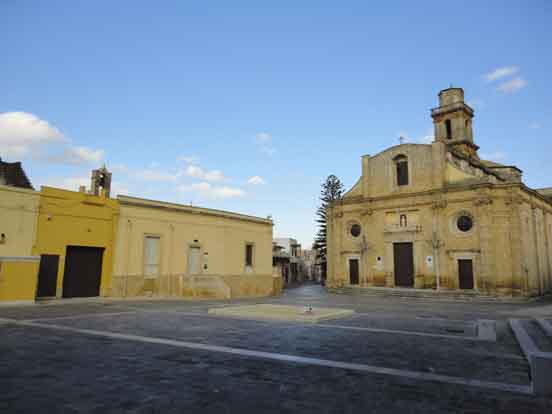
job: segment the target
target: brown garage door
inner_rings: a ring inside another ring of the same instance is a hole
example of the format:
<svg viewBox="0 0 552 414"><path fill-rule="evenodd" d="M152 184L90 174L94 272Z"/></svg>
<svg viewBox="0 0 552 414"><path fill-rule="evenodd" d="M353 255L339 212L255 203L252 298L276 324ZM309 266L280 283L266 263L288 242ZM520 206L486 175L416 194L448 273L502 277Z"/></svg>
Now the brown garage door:
<svg viewBox="0 0 552 414"><path fill-rule="evenodd" d="M67 298L82 297L92 297L99 296L103 256L104 249L95 247L68 246L66 254L65 267L63 285L63 297Z"/></svg>
<svg viewBox="0 0 552 414"><path fill-rule="evenodd" d="M412 287L414 284L414 274L413 251L413 247L412 243L393 243L394 253L394 266L395 282L396 286L405 287Z"/></svg>

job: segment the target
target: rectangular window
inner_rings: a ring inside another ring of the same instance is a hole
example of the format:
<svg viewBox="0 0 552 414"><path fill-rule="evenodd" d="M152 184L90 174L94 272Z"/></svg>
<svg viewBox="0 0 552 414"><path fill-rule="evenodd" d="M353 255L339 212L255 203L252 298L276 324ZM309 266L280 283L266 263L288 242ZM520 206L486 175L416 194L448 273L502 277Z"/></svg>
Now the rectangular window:
<svg viewBox="0 0 552 414"><path fill-rule="evenodd" d="M253 266L253 248L254 248L253 244L248 244L246 245L245 258L245 262L246 266L251 267Z"/></svg>
<svg viewBox="0 0 552 414"><path fill-rule="evenodd" d="M397 184L400 186L404 185L408 185L408 164L405 160L401 162L397 162Z"/></svg>
<svg viewBox="0 0 552 414"><path fill-rule="evenodd" d="M160 270L160 236L145 236L144 243L144 275L150 277L158 277Z"/></svg>

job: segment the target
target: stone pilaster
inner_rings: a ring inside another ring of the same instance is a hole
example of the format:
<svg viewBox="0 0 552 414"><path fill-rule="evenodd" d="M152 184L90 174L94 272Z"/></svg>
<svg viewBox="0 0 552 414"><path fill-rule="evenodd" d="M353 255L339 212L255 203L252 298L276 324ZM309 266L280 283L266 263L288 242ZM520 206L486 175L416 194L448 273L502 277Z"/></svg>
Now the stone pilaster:
<svg viewBox="0 0 552 414"><path fill-rule="evenodd" d="M476 211L477 225L479 236L479 241L481 253L480 258L480 266L478 278L478 287L484 294L495 290L496 286L493 276L495 269L494 261L495 257L493 242L492 215L492 199L482 192L474 201L474 206Z"/></svg>
<svg viewBox="0 0 552 414"><path fill-rule="evenodd" d="M522 263L522 238L521 221L520 206L523 202L522 198L519 195L517 189L513 189L505 202L506 206L510 208L510 233L511 253L512 275L512 295L522 294L525 289L524 276L524 272Z"/></svg>

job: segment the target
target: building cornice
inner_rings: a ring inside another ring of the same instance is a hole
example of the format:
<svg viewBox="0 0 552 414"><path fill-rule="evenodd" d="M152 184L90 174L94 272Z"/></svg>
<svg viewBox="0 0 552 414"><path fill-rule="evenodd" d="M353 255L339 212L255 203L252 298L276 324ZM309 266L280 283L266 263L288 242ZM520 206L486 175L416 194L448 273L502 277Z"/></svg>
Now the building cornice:
<svg viewBox="0 0 552 414"><path fill-rule="evenodd" d="M549 209L552 214L552 202L546 199L543 195L521 183L499 183L495 184L486 182L488 183L463 184L452 186L447 186L442 188L408 193L399 193L375 197L366 197L358 196L354 198L343 199L332 203L331 207L337 207L347 205L363 204L367 203L371 204L370 208L374 210L380 209L373 205L381 202L405 199L405 198L428 197L440 194L459 192L482 189L500 189L517 188L526 193L537 198L542 201ZM430 204L435 200L430 200L421 202L415 204L420 205ZM481 198L477 195L476 199ZM383 208L387 209L388 207Z"/></svg>
<svg viewBox="0 0 552 414"><path fill-rule="evenodd" d="M117 200L121 206L131 206L145 208L156 209L168 211L185 213L224 218L244 221L259 224L273 225L273 220L236 213L220 210L185 205L160 201L139 198L128 196L118 195Z"/></svg>

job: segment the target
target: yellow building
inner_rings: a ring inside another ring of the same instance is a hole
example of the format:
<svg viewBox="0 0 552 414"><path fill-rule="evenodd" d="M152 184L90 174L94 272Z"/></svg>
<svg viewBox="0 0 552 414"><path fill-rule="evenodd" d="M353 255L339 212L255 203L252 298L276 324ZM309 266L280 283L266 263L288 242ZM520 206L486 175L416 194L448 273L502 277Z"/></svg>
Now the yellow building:
<svg viewBox="0 0 552 414"><path fill-rule="evenodd" d="M120 209L113 278L113 296L176 296L229 298L251 296L266 296L277 292L279 283L272 275L272 232L273 224L271 220L222 211L124 196L119 196Z"/></svg>
<svg viewBox="0 0 552 414"><path fill-rule="evenodd" d="M436 138L432 144L400 144L373 156L362 156L362 176L352 189L328 209L328 284L330 288L354 286L404 287L462 291L477 294L516 296L541 295L552 290L552 190L532 190L522 182L522 172L517 167L480 159L472 130L473 109L464 103L464 91L459 88L449 88L439 93L439 107L432 110Z"/></svg>
<svg viewBox="0 0 552 414"><path fill-rule="evenodd" d="M49 187L41 187L36 244L32 254L41 256L41 264L37 297L51 297L64 298L106 296L110 295L113 255L113 244L115 239L117 219L119 208L117 201L107 197L105 193L101 195L70 191Z"/></svg>
<svg viewBox="0 0 552 414"><path fill-rule="evenodd" d="M39 194L31 189L5 185L0 185L0 303L17 303L34 301L37 284L37 278L39 262L39 257L31 257L33 245L35 241L39 203Z"/></svg>

